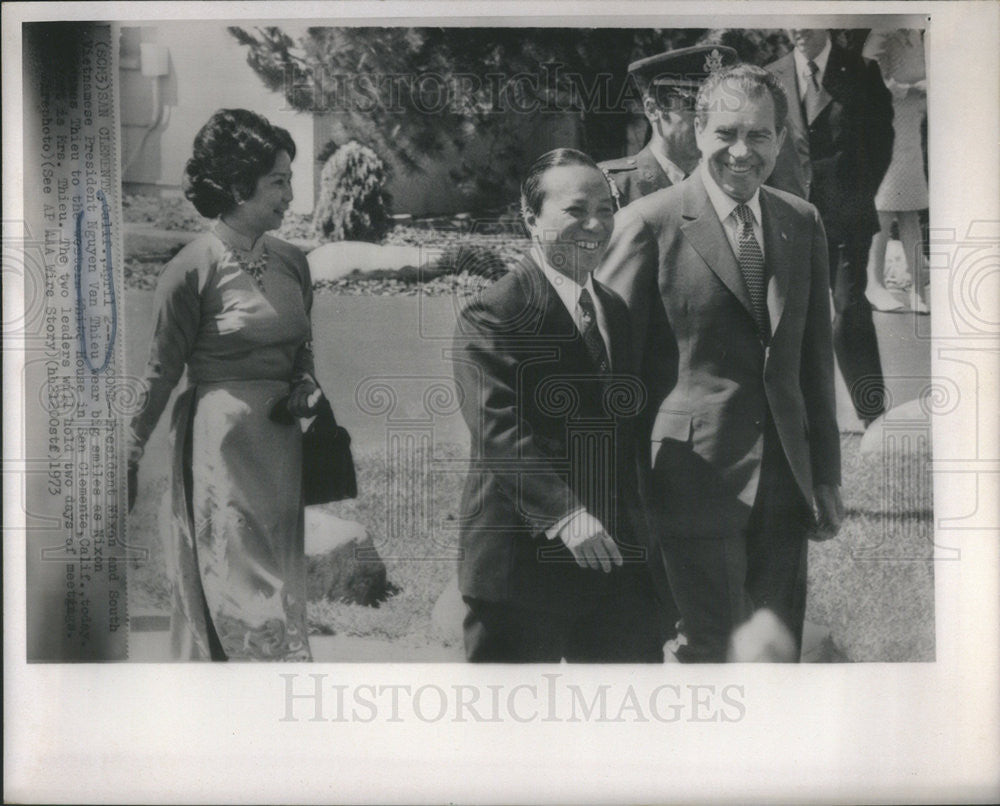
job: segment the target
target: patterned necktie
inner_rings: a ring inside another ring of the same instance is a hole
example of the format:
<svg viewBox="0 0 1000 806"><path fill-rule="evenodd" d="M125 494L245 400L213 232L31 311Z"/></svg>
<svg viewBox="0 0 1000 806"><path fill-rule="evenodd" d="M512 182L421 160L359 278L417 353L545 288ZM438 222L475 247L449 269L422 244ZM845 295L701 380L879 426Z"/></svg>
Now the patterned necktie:
<svg viewBox="0 0 1000 806"><path fill-rule="evenodd" d="M597 322L594 304L588 289L584 288L581 293L578 303L577 312L577 322L588 353L602 375L610 372L610 363L605 344L600 332Z"/></svg>
<svg viewBox="0 0 1000 806"><path fill-rule="evenodd" d="M809 79L806 84L805 101L807 119L808 123L812 123L822 110L821 88L818 79L819 67L813 60L807 61L807 66L809 73Z"/></svg>
<svg viewBox="0 0 1000 806"><path fill-rule="evenodd" d="M738 223L737 241L738 245L738 259L754 311L754 317L759 331L765 340L770 336L770 330L766 304L764 273L764 255L753 231L753 213L746 204L738 204L734 211L734 215Z"/></svg>

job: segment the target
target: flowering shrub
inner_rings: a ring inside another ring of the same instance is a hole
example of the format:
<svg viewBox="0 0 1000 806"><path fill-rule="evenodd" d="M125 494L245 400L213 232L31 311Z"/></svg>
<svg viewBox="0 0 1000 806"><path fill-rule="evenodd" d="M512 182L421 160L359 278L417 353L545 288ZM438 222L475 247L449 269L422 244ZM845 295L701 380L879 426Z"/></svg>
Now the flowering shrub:
<svg viewBox="0 0 1000 806"><path fill-rule="evenodd" d="M313 236L329 241L356 240L380 243L389 228L389 197L384 189L386 170L383 162L373 150L352 139L337 150L326 160L321 173L319 196L317 200L313 223Z"/></svg>

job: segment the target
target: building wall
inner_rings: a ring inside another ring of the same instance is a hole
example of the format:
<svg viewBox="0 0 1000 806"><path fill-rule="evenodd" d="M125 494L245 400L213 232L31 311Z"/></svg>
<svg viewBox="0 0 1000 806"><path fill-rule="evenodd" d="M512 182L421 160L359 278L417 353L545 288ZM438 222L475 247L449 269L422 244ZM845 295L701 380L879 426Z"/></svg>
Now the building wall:
<svg viewBox="0 0 1000 806"><path fill-rule="evenodd" d="M123 27L121 41L122 64L120 69L124 178L127 190L179 193L184 165L190 156L194 135L216 109L242 107L258 112L274 123L289 130L299 153L293 165L293 212L310 213L313 207L313 124L311 114L291 111L281 94L269 91L246 63L246 49L240 46L221 23L204 22L197 25L184 22L144 27ZM167 49L167 74L157 79L141 75L140 46L142 42L159 44Z"/></svg>

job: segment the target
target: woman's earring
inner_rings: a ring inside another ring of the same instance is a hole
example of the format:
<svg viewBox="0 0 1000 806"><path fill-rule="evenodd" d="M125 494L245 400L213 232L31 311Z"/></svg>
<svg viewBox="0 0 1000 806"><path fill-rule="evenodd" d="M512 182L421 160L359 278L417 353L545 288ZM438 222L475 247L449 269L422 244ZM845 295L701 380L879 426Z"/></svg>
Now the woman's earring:
<svg viewBox="0 0 1000 806"><path fill-rule="evenodd" d="M532 224L533 216L526 203L522 199L520 206L520 212L522 220L529 230Z"/></svg>

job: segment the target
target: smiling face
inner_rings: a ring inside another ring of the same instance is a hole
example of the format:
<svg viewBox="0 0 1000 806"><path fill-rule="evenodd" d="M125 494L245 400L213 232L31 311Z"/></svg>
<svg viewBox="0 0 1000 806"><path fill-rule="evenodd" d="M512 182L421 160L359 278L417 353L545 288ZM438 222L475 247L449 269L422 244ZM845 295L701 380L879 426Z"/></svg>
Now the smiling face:
<svg viewBox="0 0 1000 806"><path fill-rule="evenodd" d="M732 198L740 202L748 201L771 173L784 137L784 130L778 131L776 126L774 101L768 91L757 97L748 97L745 93L720 86L709 100L708 111L695 121L697 143L711 175L722 190Z"/></svg>
<svg viewBox="0 0 1000 806"><path fill-rule="evenodd" d="M278 152L273 166L269 172L258 179L253 195L223 217L228 225L249 236L256 238L265 232L280 227L284 215L293 197L291 186L291 159L288 153L283 150Z"/></svg>
<svg viewBox="0 0 1000 806"><path fill-rule="evenodd" d="M581 283L597 268L604 254L614 227L614 209L609 187L604 176L598 169L583 165L564 165L548 169L541 178L542 204L537 214L528 212L526 222L533 239L541 248L549 265L557 271Z"/></svg>

